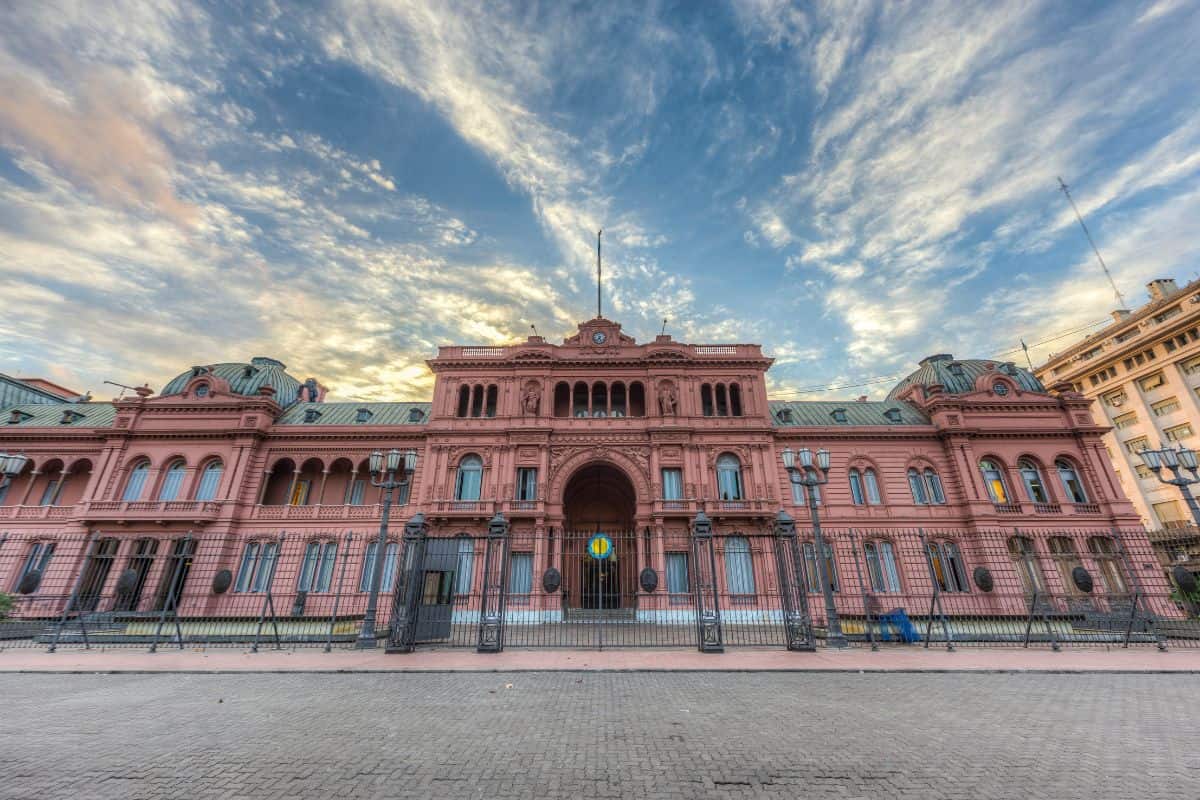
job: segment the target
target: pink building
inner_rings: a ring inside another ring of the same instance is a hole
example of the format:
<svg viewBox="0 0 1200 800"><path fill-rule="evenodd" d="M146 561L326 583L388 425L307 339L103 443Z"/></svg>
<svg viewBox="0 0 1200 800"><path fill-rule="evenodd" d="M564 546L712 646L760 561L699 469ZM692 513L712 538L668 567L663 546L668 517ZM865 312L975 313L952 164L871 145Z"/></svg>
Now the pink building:
<svg viewBox="0 0 1200 800"><path fill-rule="evenodd" d="M431 402L327 402L316 379L297 380L274 358L192 367L154 393L108 402L17 405L0 411L0 451L26 453L31 463L0 494L0 589L14 598L10 620L56 620L74 594L70 619L91 614L92 635L137 638L158 622L187 638L244 638L265 617L288 638L352 638L362 620L375 565L381 496L366 467L372 450L413 450L417 458L411 485L400 490L383 552L381 634L391 615L407 520L422 514L421 557L409 606L421 619L416 639L474 645L482 610L501 598L508 646L570 644L695 644L698 616L715 609L727 644L777 642L790 611L810 617L820 638L827 623L820 575L825 575L850 638L904 629L965 640L1035 634L1063 639L1093 634L1127 609L1164 618L1179 615L1134 512L1112 471L1086 399L1066 386L1047 389L1027 371L1008 363L929 356L882 401L770 402L764 378L773 361L752 344L691 345L662 336L640 345L609 320L596 318L558 345L535 336L516 346L444 346L428 363L437 377ZM830 451L828 483L820 487L819 514L829 548L818 559L803 488L792 486L781 456L785 448ZM777 535L781 510L797 521L796 560ZM489 556L487 534L498 514L508 532ZM698 543L692 529L702 511L714 534Z"/></svg>

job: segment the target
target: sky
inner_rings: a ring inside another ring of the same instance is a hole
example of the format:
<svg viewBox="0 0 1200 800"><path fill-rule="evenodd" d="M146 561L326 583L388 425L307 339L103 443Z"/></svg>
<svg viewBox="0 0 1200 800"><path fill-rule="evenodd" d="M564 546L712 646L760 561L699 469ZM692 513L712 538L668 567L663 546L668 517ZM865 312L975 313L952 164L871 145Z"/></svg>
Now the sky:
<svg viewBox="0 0 1200 800"><path fill-rule="evenodd" d="M106 399L117 391L102 381L156 387L193 365L273 355L301 379L315 375L336 399L428 399L433 379L424 362L443 344L511 344L536 330L556 342L595 314L595 236L604 229L604 313L642 342L666 328L676 339L699 343L760 343L775 360L768 386L776 399L879 395L930 352L1018 360L1022 337L1041 360L1105 318L1117 303L1056 181L1065 179L1129 305L1146 302L1144 283L1159 276L1191 281L1200 270L1200 0L1141 2L674 2L536 3L370 0L295 3L45 2L0 2L0 373L46 377Z"/></svg>

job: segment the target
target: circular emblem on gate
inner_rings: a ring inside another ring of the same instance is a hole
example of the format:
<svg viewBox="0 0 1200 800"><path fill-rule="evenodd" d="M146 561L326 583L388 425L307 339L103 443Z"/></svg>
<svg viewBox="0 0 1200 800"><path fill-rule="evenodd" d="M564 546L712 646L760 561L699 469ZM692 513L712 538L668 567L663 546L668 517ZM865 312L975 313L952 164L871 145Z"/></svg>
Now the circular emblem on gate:
<svg viewBox="0 0 1200 800"><path fill-rule="evenodd" d="M587 548L590 556L595 559L600 560L606 560L612 555L613 549L613 544L610 538L602 533L597 533L589 540Z"/></svg>

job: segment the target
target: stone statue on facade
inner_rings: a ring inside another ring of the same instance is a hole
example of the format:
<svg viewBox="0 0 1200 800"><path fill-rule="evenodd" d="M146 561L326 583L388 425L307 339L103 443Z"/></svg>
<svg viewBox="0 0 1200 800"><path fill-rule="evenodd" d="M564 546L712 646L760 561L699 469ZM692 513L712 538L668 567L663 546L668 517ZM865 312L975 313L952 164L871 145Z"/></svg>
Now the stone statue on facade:
<svg viewBox="0 0 1200 800"><path fill-rule="evenodd" d="M540 402L540 394L539 387L531 383L526 389L522 397L522 409L525 414L536 416L538 413Z"/></svg>
<svg viewBox="0 0 1200 800"><path fill-rule="evenodd" d="M663 416L674 416L676 412L677 399L674 387L668 384L664 384L659 388L658 397L660 411Z"/></svg>

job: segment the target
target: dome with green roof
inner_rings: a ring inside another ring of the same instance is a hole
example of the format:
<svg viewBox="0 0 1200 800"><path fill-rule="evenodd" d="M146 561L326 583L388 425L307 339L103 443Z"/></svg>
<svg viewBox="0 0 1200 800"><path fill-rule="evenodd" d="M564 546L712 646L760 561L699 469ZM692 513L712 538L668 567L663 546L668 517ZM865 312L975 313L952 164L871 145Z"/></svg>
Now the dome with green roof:
<svg viewBox="0 0 1200 800"><path fill-rule="evenodd" d="M302 383L286 372L286 364L272 358L259 356L251 359L249 363L235 362L196 366L170 380L159 394L162 396L180 394L193 379L207 374L227 381L233 393L246 396L258 396L263 386L270 386L275 390L274 400L285 408L298 401Z"/></svg>
<svg viewBox="0 0 1200 800"><path fill-rule="evenodd" d="M1003 362L985 359L956 359L950 354L937 354L921 359L919 368L900 381L888 395L888 399L895 399L913 385L941 385L947 394L963 394L975 391L977 378L987 373L1006 376L1016 383L1022 390L1046 394L1046 387L1028 370L1017 366L1012 362Z"/></svg>

